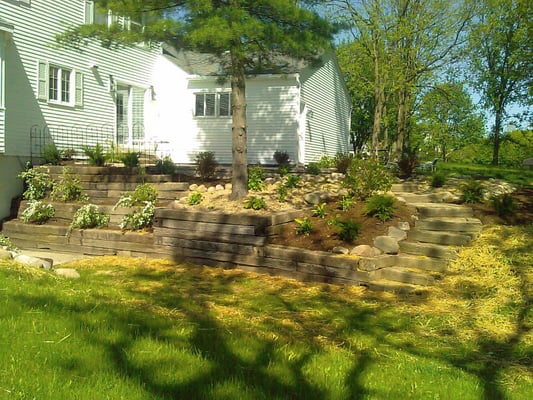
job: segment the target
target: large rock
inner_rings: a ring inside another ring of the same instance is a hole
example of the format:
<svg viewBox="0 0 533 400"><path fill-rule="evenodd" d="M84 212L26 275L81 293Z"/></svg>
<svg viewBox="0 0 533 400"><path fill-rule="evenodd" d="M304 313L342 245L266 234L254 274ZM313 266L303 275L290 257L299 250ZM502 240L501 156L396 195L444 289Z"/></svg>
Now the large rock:
<svg viewBox="0 0 533 400"><path fill-rule="evenodd" d="M53 261L48 259L44 259L27 255L21 254L20 254L15 257L14 258L15 261L21 264L33 267L39 268L43 268L48 270L52 269Z"/></svg>
<svg viewBox="0 0 533 400"><path fill-rule="evenodd" d="M12 257L11 252L7 250L0 248L0 259L11 259Z"/></svg>
<svg viewBox="0 0 533 400"><path fill-rule="evenodd" d="M388 236L389 236L399 241L403 240L407 238L407 234L405 230L400 229L393 226L390 226L388 229Z"/></svg>
<svg viewBox="0 0 533 400"><path fill-rule="evenodd" d="M349 249L346 248L341 246L336 246L332 249L332 253L337 254L347 254L349 253Z"/></svg>
<svg viewBox="0 0 533 400"><path fill-rule="evenodd" d="M373 257L377 256L381 254L380 250L374 247L367 245L358 245L353 248L350 252L351 255L355 255L363 257Z"/></svg>
<svg viewBox="0 0 533 400"><path fill-rule="evenodd" d="M374 239L374 246L381 250L382 251L387 254L397 254L399 250L399 245L397 240L392 237L388 236L379 236Z"/></svg>
<svg viewBox="0 0 533 400"><path fill-rule="evenodd" d="M70 268L58 268L54 269L54 271L57 275L72 279L76 279L80 278L80 274L74 269Z"/></svg>
<svg viewBox="0 0 533 400"><path fill-rule="evenodd" d="M313 205L317 205L328 201L330 195L326 192L312 192L314 193L309 193L304 196L304 199L306 203Z"/></svg>

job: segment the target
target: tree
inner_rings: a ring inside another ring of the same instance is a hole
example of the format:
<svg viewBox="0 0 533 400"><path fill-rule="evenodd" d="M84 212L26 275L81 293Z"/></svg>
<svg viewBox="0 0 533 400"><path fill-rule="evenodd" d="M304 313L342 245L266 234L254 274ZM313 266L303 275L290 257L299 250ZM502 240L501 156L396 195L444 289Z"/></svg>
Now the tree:
<svg viewBox="0 0 533 400"><path fill-rule="evenodd" d="M470 97L463 84L446 82L436 85L424 94L415 114L416 120L416 130L419 134L424 145L429 153L433 153L441 157L446 162L450 153L469 144L479 142L484 133L484 119L477 111Z"/></svg>
<svg viewBox="0 0 533 400"><path fill-rule="evenodd" d="M479 14L470 32L470 63L476 87L482 94L482 103L486 109L491 111L494 116L494 124L492 134L493 149L492 164L499 165L499 153L502 136L502 131L509 106L513 104L526 104L531 101L531 93L533 70L532 34L533 4L530 0L481 0Z"/></svg>
<svg viewBox="0 0 533 400"><path fill-rule="evenodd" d="M245 82L246 75L264 69L279 69L280 55L310 60L318 58L330 45L334 31L333 26L312 10L313 0L212 0L95 0L102 9L142 22L144 29L126 31L117 27L108 27L102 24L72 28L58 39L69 42L92 36L109 46L119 43L131 43L147 41L161 41L168 42L179 48L212 54L219 57L231 82L232 136L232 200L240 199L247 194L247 132Z"/></svg>

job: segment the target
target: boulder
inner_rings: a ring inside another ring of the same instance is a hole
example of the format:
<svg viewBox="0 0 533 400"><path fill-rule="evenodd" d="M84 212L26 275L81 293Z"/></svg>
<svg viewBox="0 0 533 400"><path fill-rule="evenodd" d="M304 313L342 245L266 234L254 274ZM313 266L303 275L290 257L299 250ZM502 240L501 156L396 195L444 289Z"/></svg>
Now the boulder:
<svg viewBox="0 0 533 400"><path fill-rule="evenodd" d="M216 191L220 191L224 190L224 186L219 184L217 184L215 188Z"/></svg>
<svg viewBox="0 0 533 400"><path fill-rule="evenodd" d="M407 238L407 234L405 230L400 229L393 226L390 226L388 229L388 236L389 236L396 239L398 242Z"/></svg>
<svg viewBox="0 0 533 400"><path fill-rule="evenodd" d="M337 254L347 254L349 253L349 249L345 248L341 246L336 246L332 249L332 253Z"/></svg>
<svg viewBox="0 0 533 400"><path fill-rule="evenodd" d="M312 192L314 193L309 193L304 196L304 201L309 204L313 205L317 205L328 201L329 199L329 194L326 192Z"/></svg>
<svg viewBox="0 0 533 400"><path fill-rule="evenodd" d="M399 250L399 246L398 242L395 238L388 236L379 236L374 239L374 246L378 248L380 250L387 254L397 254Z"/></svg>
<svg viewBox="0 0 533 400"><path fill-rule="evenodd" d="M198 185L196 184L191 184L189 187L189 191L196 191L198 189Z"/></svg>
<svg viewBox="0 0 533 400"><path fill-rule="evenodd" d="M408 231L410 230L410 226L409 222L404 222L400 221L399 223L398 221L398 228L404 231Z"/></svg>
<svg viewBox="0 0 533 400"><path fill-rule="evenodd" d="M13 259L17 262L21 264L33 267L39 268L43 268L48 270L52 269L53 261L49 259L44 259L27 255L21 254L19 254Z"/></svg>
<svg viewBox="0 0 533 400"><path fill-rule="evenodd" d="M353 248L350 252L351 255L354 255L364 257L373 257L377 256L381 254L380 250L374 247L367 245L358 245Z"/></svg>
<svg viewBox="0 0 533 400"><path fill-rule="evenodd" d="M55 269L54 270L55 274L62 276L66 278L74 279L78 279L80 278L80 274L74 269L70 268L57 268Z"/></svg>
<svg viewBox="0 0 533 400"><path fill-rule="evenodd" d="M0 248L0 259L11 259L12 257L11 252L7 250L3 249Z"/></svg>

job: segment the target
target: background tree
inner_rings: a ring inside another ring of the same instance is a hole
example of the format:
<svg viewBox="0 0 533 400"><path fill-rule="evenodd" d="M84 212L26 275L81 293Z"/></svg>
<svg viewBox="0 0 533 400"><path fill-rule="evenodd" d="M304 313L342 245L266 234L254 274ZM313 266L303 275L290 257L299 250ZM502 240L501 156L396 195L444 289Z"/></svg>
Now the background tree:
<svg viewBox="0 0 533 400"><path fill-rule="evenodd" d="M530 0L480 0L479 14L475 21L470 32L470 64L474 79L476 89L482 94L482 105L494 115L494 124L492 132L493 152L491 164L499 165L499 153L504 123L510 106L514 104L531 105L531 93L533 70L532 38L533 4Z"/></svg>
<svg viewBox="0 0 533 400"><path fill-rule="evenodd" d="M143 29L125 31L118 26L109 28L104 23L73 28L57 39L64 42L79 41L86 37L94 37L106 45L152 41L168 42L176 47L217 55L231 80L232 138L232 190L231 199L239 199L247 195L247 136L245 80L247 74L265 69L274 70L279 69L280 55L310 60L315 59L330 46L334 31L333 27L310 8L317 2L313 0L292 1L288 0L182 0L178 1L162 0L95 0L100 8L142 22Z"/></svg>

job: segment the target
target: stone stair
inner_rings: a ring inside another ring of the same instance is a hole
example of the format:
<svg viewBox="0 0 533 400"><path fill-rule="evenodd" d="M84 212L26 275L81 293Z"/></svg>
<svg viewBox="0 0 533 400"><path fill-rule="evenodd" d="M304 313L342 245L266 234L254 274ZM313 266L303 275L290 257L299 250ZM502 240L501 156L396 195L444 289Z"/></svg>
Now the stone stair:
<svg viewBox="0 0 533 400"><path fill-rule="evenodd" d="M426 286L434 284L446 272L448 262L455 256L457 247L468 245L471 240L478 235L482 228L481 220L473 217L473 211L470 207L450 203L457 200L451 193L442 191L434 191L420 184L412 182L392 185L392 192L399 201L403 201L417 210L417 214L415 224L407 233L406 239L399 242L400 249L397 255L385 255L361 261L360 268L367 271L371 271L378 279L370 288L401 292L420 292Z"/></svg>

